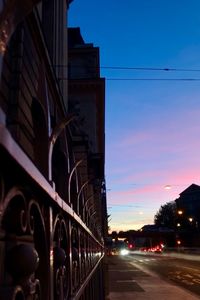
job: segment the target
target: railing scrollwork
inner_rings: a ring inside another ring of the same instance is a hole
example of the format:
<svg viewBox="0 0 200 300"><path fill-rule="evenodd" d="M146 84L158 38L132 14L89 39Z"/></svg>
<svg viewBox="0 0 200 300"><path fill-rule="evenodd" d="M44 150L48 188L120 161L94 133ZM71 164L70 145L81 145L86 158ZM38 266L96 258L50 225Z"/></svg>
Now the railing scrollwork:
<svg viewBox="0 0 200 300"><path fill-rule="evenodd" d="M68 255L69 251L68 238L68 230L66 225L65 222L61 216L57 216L57 217L54 224L53 237L53 252L54 266L53 264L54 270L54 299L68 299L70 282L69 273L69 266Z"/></svg>
<svg viewBox="0 0 200 300"><path fill-rule="evenodd" d="M44 295L48 295L48 285L43 283L48 282L48 270L43 270L43 266L48 264L48 260L45 229L43 217L38 203L34 200L28 197L27 193L18 187L12 187L4 199L4 209L2 219L2 227L4 230L6 245L7 250L5 254L5 270L10 278L13 288L17 286L21 287L19 292L23 300L23 298L33 297L33 299L42 299Z"/></svg>
<svg viewBox="0 0 200 300"><path fill-rule="evenodd" d="M79 263L79 242L78 231L75 225L74 227L73 225L71 233L72 252L72 290L74 294L77 289L79 284L79 278L80 280L79 274L80 276L79 271L80 268Z"/></svg>
<svg viewBox="0 0 200 300"><path fill-rule="evenodd" d="M99 112L94 120L99 130L94 132L94 137L88 133L85 127L81 128L78 119L74 127L70 125L78 115L66 113L67 106L71 109L68 97L63 96L52 67L54 63L54 50L59 53L59 45L67 45L61 29L66 16L66 1L16 0L0 0L0 155L0 300L102 300L99 290L103 288L102 271L102 262L104 257L102 228L101 193L101 188L99 184L99 163L93 160L93 151L100 151L103 140L103 116L98 123ZM55 31L56 43L55 50L49 28L59 28L59 42ZM60 61L67 59L67 52L59 57ZM51 36L48 44L48 32ZM72 1L68 0L67 5Z"/></svg>

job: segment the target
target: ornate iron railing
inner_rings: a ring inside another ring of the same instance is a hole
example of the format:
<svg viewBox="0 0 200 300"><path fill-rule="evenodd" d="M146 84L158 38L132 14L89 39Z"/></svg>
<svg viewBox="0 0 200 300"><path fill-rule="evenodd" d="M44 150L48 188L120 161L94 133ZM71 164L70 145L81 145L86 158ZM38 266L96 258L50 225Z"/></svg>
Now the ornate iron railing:
<svg viewBox="0 0 200 300"><path fill-rule="evenodd" d="M103 245L74 211L70 207L65 201L61 199L53 188L13 139L5 126L1 122L0 129L0 205L1 224L0 235L1 265L0 294L4 297L1 299L27 299L31 296L34 299L103 299L102 290L103 277L102 260L104 253ZM86 294L93 293L98 290L99 296L95 294L89 298Z"/></svg>
<svg viewBox="0 0 200 300"><path fill-rule="evenodd" d="M73 132L70 131L69 124L74 121L74 116L70 116L66 113L63 99L41 31L39 23L35 14L31 13L24 23L20 24L10 40L3 58L1 78L0 97L0 299L12 300L39 299L46 300L61 299L93 299L97 300L104 299L104 269L103 265L104 250L102 213L99 209L101 201L101 186L97 177L91 180L88 170L88 155L86 150L77 155L73 143Z"/></svg>

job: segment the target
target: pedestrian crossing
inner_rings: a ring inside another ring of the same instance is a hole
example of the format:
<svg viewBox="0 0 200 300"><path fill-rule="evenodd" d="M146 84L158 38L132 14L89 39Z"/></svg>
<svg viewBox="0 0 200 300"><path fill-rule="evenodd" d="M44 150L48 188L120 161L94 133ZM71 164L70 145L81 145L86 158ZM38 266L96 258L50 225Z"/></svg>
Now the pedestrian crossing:
<svg viewBox="0 0 200 300"><path fill-rule="evenodd" d="M140 263L153 261L157 260L154 258L144 258L146 259L132 260L135 262L142 262Z"/></svg>
<svg viewBox="0 0 200 300"><path fill-rule="evenodd" d="M169 258L165 257L141 257L142 256L138 257L135 257L129 256L128 261L136 263L144 263L142 264L146 263L155 262L160 262L162 259L162 261L165 260L169 260Z"/></svg>

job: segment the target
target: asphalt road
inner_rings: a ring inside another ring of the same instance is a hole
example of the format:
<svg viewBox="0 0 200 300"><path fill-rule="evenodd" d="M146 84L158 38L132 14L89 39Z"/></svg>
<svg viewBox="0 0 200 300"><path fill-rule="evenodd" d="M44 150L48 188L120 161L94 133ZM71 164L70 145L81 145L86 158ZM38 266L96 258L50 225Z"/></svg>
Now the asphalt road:
<svg viewBox="0 0 200 300"><path fill-rule="evenodd" d="M195 294L200 296L200 261L195 261L176 258L159 255L142 255L134 254L128 257L133 265L141 269L150 271L155 273L159 275L164 281L172 282L176 285L188 290Z"/></svg>
<svg viewBox="0 0 200 300"><path fill-rule="evenodd" d="M108 293L106 299L113 300L153 300L157 299L168 300L193 300L200 299L200 261L195 261L163 256L161 255L152 255L144 254L146 255L133 254L126 256L111 256L107 258L108 270L108 277L106 281L108 284Z"/></svg>

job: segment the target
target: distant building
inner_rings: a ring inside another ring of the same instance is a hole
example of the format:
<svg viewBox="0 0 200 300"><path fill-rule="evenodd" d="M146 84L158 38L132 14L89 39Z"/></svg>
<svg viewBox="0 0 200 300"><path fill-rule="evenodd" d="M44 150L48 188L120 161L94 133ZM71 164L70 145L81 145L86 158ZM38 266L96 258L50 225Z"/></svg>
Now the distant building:
<svg viewBox="0 0 200 300"><path fill-rule="evenodd" d="M68 31L69 54L68 59L69 96L69 111L77 114L83 132L87 135L89 150L94 153L99 153L103 154L105 150L105 79L100 77L99 48L90 43L85 43L80 32L80 28L69 28Z"/></svg>
<svg viewBox="0 0 200 300"><path fill-rule="evenodd" d="M107 225L107 218L104 217L107 215L106 206L106 193L104 169L105 161L105 79L100 77L99 47L94 47L92 43L85 43L80 31L80 27L68 28L68 43L69 47L68 52L68 71L69 85L68 89L69 93L69 113L73 113L76 115L78 126L74 123L72 129L73 138L76 149L76 156L85 151L88 155L88 165L91 181L84 190L84 196L88 200L93 192L94 198L95 206L92 210L102 212L101 219L104 230L104 234L106 235L108 230ZM88 173L82 166L82 185L86 179L83 175ZM90 187L90 183L96 188L91 191ZM91 206L89 202L87 206Z"/></svg>
<svg viewBox="0 0 200 300"><path fill-rule="evenodd" d="M176 201L177 209L177 224L178 236L180 239L181 244L184 246L193 246L200 245L199 237L200 221L200 186L195 184L191 184L187 189L180 193L180 197L179 198L174 201Z"/></svg>
<svg viewBox="0 0 200 300"><path fill-rule="evenodd" d="M158 231L159 227L153 224L147 224L149 225L144 225L140 230L140 231L145 232L153 232Z"/></svg>

